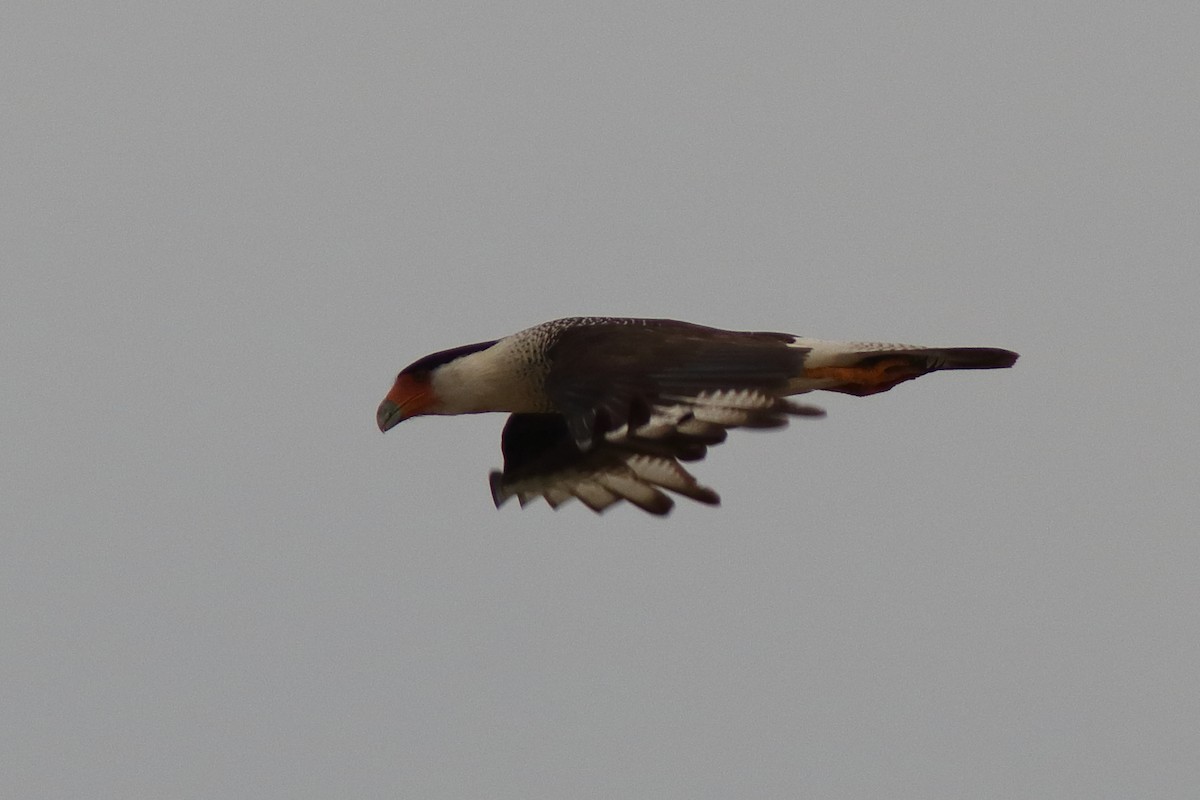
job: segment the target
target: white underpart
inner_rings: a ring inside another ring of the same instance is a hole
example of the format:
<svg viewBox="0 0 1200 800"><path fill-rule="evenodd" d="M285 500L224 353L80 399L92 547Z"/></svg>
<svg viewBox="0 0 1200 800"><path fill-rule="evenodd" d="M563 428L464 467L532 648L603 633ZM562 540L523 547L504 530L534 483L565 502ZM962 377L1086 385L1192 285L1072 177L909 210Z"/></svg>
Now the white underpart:
<svg viewBox="0 0 1200 800"><path fill-rule="evenodd" d="M487 349L464 356L438 367L431 374L432 389L439 402L427 412L447 415L486 412L537 412L546 410L540 401L531 369L527 346L515 337L507 337Z"/></svg>

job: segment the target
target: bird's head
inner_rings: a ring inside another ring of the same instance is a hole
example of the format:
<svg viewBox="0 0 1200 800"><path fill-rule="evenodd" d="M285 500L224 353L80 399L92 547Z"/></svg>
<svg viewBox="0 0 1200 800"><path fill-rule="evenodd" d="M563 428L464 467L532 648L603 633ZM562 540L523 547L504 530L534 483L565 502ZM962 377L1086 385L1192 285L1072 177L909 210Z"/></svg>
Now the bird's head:
<svg viewBox="0 0 1200 800"><path fill-rule="evenodd" d="M385 432L404 420L417 415L462 413L462 409L457 407L452 397L443 398L436 389L439 383L453 395L456 388L451 380L449 387L437 379L448 367L466 356L491 347L496 341L491 341L454 348L431 354L411 364L399 373L391 389L379 406L377 412L377 423L381 431Z"/></svg>
<svg viewBox="0 0 1200 800"><path fill-rule="evenodd" d="M393 386L379 406L377 412L377 423L381 432L385 432L407 418L431 412L437 401L436 394L433 389L430 370L412 371L406 369L397 376Z"/></svg>

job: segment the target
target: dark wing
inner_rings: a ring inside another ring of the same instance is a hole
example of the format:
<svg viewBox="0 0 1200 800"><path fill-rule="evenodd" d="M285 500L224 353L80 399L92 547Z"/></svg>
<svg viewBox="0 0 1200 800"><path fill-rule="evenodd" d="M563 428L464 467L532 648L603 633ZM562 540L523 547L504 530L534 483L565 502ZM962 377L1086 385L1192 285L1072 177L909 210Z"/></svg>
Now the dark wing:
<svg viewBox="0 0 1200 800"><path fill-rule="evenodd" d="M738 394L774 400L792 377L801 374L808 349L792 346L793 337L787 334L732 332L670 320L633 320L573 326L559 330L545 351L550 365L545 390L556 408L564 414L573 441L585 450L602 434L640 426L669 409L695 404L725 407L727 398ZM732 420L726 427L753 422Z"/></svg>
<svg viewBox="0 0 1200 800"><path fill-rule="evenodd" d="M699 483L679 462L703 459L708 447L724 441L727 427L743 426L765 428L786 425L786 414L818 415L821 411L778 398L754 395L756 408L748 409L750 393L743 392L742 407L710 404L698 409L687 405L660 411L641 425L607 433L585 450L579 448L563 414L511 414L502 434L503 472L494 471L490 476L492 494L497 507L515 495L523 506L540 495L554 508L575 497L597 513L624 499L648 512L661 515L673 508L673 501L660 490L665 489L706 504L719 504L719 496Z"/></svg>
<svg viewBox="0 0 1200 800"><path fill-rule="evenodd" d="M717 504L720 500L714 491L700 485L679 463L679 459L694 460L703 457L709 444L715 444L725 437L722 428L717 436L675 434L661 441L642 443L635 439L618 442L600 441L585 453L576 446L563 416L556 414L512 414L506 424L502 436L504 472L493 472L490 477L493 499L498 507L515 495L523 506L536 497L543 497L554 508L572 498L577 498L593 510L599 512L624 499L651 513L666 514L674 502L659 489L665 488L704 503Z"/></svg>

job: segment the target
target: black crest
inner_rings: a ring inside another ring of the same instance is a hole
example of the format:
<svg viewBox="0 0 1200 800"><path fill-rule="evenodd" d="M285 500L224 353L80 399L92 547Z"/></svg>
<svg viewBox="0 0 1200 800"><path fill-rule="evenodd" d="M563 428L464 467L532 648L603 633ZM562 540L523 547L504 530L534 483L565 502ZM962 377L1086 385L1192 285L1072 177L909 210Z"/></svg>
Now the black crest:
<svg viewBox="0 0 1200 800"><path fill-rule="evenodd" d="M441 351L428 355L412 363L401 371L400 375L428 372L444 364L448 363L466 355L488 349L500 340L492 340L483 342L461 346Z"/></svg>

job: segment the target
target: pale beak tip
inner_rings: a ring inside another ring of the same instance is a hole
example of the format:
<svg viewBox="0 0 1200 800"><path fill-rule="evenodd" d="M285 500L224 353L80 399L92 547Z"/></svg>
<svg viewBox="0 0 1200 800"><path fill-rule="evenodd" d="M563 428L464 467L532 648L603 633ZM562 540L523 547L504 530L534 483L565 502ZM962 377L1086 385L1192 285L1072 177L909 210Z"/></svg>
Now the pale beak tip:
<svg viewBox="0 0 1200 800"><path fill-rule="evenodd" d="M399 423L403 419L400 408L397 404L385 399L379 406L377 412L377 424L381 432L386 432Z"/></svg>

